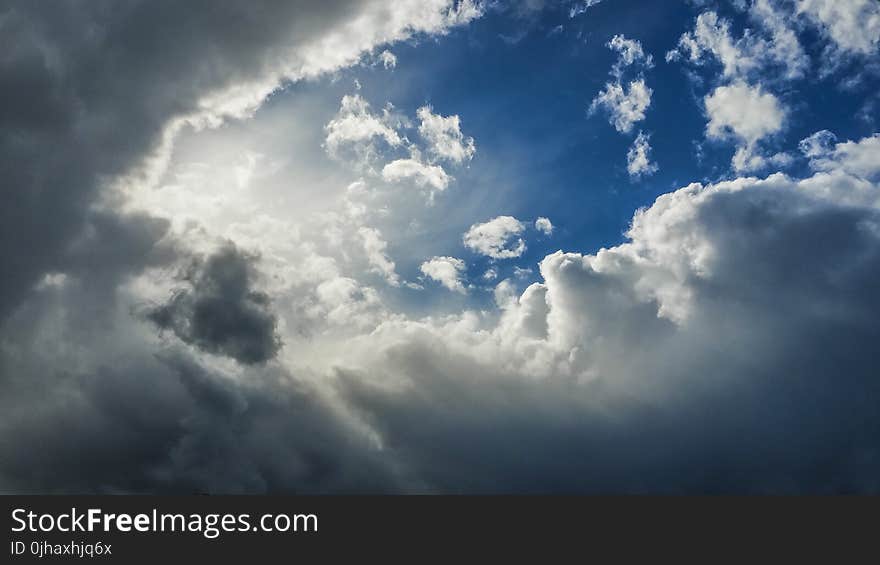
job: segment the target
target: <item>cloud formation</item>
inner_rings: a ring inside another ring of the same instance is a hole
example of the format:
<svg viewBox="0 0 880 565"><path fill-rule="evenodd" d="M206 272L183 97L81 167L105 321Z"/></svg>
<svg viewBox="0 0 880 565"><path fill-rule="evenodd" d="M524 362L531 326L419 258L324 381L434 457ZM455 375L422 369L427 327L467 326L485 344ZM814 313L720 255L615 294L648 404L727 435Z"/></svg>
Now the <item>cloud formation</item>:
<svg viewBox="0 0 880 565"><path fill-rule="evenodd" d="M525 225L512 216L499 216L486 222L472 225L462 238L465 246L475 252L493 259L508 259L521 256L526 248L525 242L520 236L525 230Z"/></svg>
<svg viewBox="0 0 880 565"><path fill-rule="evenodd" d="M231 244L192 266L184 276L186 287L177 289L167 303L151 309L145 315L162 330L170 330L180 339L207 352L227 355L244 364L263 363L275 357L282 343L276 332L277 320L272 310L268 294L254 289L256 274L254 263L257 258L243 253Z"/></svg>
<svg viewBox="0 0 880 565"><path fill-rule="evenodd" d="M420 267L420 271L429 278L438 282L451 291L462 293L466 293L466 289L463 283L462 277L466 266L463 260L457 258L445 256L436 256L422 263Z"/></svg>
<svg viewBox="0 0 880 565"><path fill-rule="evenodd" d="M763 90L760 86L755 87L739 82L731 85L718 87L704 99L706 111L709 118L706 133L710 139L725 139L731 137L737 141L739 146L733 158L733 168L738 171L747 171L763 168L766 163L765 158L757 152L757 145L763 139L783 129L786 113L776 96Z"/></svg>
<svg viewBox="0 0 880 565"><path fill-rule="evenodd" d="M648 135L640 132L634 141L627 153L627 170L631 178L637 178L650 175L658 171L659 167L650 158L651 149Z"/></svg>

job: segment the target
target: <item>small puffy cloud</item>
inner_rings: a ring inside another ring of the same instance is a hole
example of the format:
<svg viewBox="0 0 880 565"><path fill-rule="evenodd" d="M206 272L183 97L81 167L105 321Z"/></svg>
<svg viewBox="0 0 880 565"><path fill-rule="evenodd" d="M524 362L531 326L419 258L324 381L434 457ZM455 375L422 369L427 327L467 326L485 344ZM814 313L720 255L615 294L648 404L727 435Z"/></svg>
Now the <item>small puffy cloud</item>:
<svg viewBox="0 0 880 565"><path fill-rule="evenodd" d="M740 145L734 158L734 169L739 170L752 170L765 165L767 161L758 153L757 146L758 142L782 129L786 113L780 102L773 94L763 91L760 86L751 86L740 82L731 85L721 86L705 97L705 107L709 120L706 131L709 138L716 139L734 138Z"/></svg>
<svg viewBox="0 0 880 565"><path fill-rule="evenodd" d="M796 9L798 13L804 15L816 25L834 44L838 50L849 53L864 55L876 53L880 42L880 4L875 0L797 0Z"/></svg>
<svg viewBox="0 0 880 565"><path fill-rule="evenodd" d="M535 227L538 231L547 235L551 235L554 229L553 225L549 219L545 217L539 217L535 222Z"/></svg>
<svg viewBox="0 0 880 565"><path fill-rule="evenodd" d="M404 141L397 132L391 111L388 107L379 115L372 112L369 103L359 95L344 95L337 115L325 127L326 136L324 146L329 155L337 159L354 158L359 164L366 164L376 157L377 149L373 143L380 140L392 147L400 146Z"/></svg>
<svg viewBox="0 0 880 565"><path fill-rule="evenodd" d="M512 216L500 216L483 223L474 224L463 236L463 241L466 247L479 254L495 259L507 259L521 256L526 247L522 238L518 237L525 229L525 225Z"/></svg>
<svg viewBox="0 0 880 565"><path fill-rule="evenodd" d="M636 40L629 39L622 35L615 35L606 46L619 54L618 59L612 69L612 75L620 77L627 66L638 65L647 68L653 68L653 58L651 54L646 54L640 42Z"/></svg>
<svg viewBox="0 0 880 565"><path fill-rule="evenodd" d="M627 169L630 176L634 178L638 178L644 176L648 176L656 172L659 168L655 163L651 162L650 157L651 148L649 141L649 136L641 131L627 153Z"/></svg>
<svg viewBox="0 0 880 565"><path fill-rule="evenodd" d="M472 158L476 151L474 139L463 135L460 125L460 119L458 115L444 116L433 113L431 106L423 106L417 110L417 115L420 121L418 131L427 144L427 151L433 158L447 160L459 164Z"/></svg>
<svg viewBox="0 0 880 565"><path fill-rule="evenodd" d="M378 59L379 63L381 63L385 69L392 69L396 67L397 63L397 57L393 53L388 50L384 50L379 54Z"/></svg>
<svg viewBox="0 0 880 565"><path fill-rule="evenodd" d="M813 158L825 156L832 151L837 139L835 134L828 130L820 130L799 142L799 148L804 155L809 158Z"/></svg>
<svg viewBox="0 0 880 565"><path fill-rule="evenodd" d="M410 180L419 187L429 189L432 193L436 191L444 191L452 179L441 166L437 165L426 164L416 159L407 158L393 161L385 165L382 170L382 178L388 182L399 182Z"/></svg>
<svg viewBox="0 0 880 565"><path fill-rule="evenodd" d="M242 252L232 244L209 256L206 260L196 262L185 276L186 287L176 290L168 302L147 312L145 316L163 330L170 330L182 341L210 353L225 355L243 364L263 363L273 358L281 347L280 339L276 334L277 318L270 308L269 294L253 289L256 276L253 264L255 257Z"/></svg>
<svg viewBox="0 0 880 565"><path fill-rule="evenodd" d="M457 258L445 256L436 256L424 262L420 265L420 271L429 278L438 282L451 291L462 293L467 293L462 280L466 266L464 261Z"/></svg>
<svg viewBox="0 0 880 565"><path fill-rule="evenodd" d="M627 87L619 82L609 82L593 101L589 110L591 114L603 108L609 115L609 123L622 133L627 133L631 131L634 124L645 118L645 113L651 102L652 89L646 86L644 79L632 80Z"/></svg>
<svg viewBox="0 0 880 565"><path fill-rule="evenodd" d="M486 270L482 276L483 279L487 281L492 281L498 278L498 272L496 268L492 267Z"/></svg>

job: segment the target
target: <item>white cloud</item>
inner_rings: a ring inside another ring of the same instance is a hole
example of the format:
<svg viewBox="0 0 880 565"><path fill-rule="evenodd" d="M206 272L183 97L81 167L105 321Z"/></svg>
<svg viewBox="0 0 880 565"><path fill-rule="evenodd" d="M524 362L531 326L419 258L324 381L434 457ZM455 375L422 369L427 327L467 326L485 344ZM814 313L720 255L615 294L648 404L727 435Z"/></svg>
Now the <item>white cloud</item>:
<svg viewBox="0 0 880 565"><path fill-rule="evenodd" d="M782 129L786 114L778 99L772 93L764 92L760 86L753 87L741 82L730 85L717 87L711 94L706 96L704 101L709 121L707 125L707 137L714 139L735 139L740 145L734 158L734 169L739 170L751 170L762 167L766 161L758 152L758 143L766 137L776 133Z"/></svg>
<svg viewBox="0 0 880 565"><path fill-rule="evenodd" d="M811 159L811 165L814 169L824 171L843 171L849 174L868 179L874 179L880 172L880 134L865 138L857 142L849 141L838 143L832 147L831 145L836 138L829 132L823 130L802 141L802 149L806 147L806 153Z"/></svg>
<svg viewBox="0 0 880 565"><path fill-rule="evenodd" d="M498 278L498 272L495 267L491 267L486 270L482 276L483 279L487 281L492 281Z"/></svg>
<svg viewBox="0 0 880 565"><path fill-rule="evenodd" d="M464 245L475 252L494 259L507 259L521 256L526 247L522 238L518 237L525 229L525 225L512 216L500 216L483 223L473 224L463 237Z"/></svg>
<svg viewBox="0 0 880 565"><path fill-rule="evenodd" d="M625 36L619 34L612 37L607 46L611 50L615 51L619 54L618 59L612 68L611 73L619 79L622 75L626 67L634 65L649 69L653 67L653 56L645 53L640 42L636 40L626 38Z"/></svg>
<svg viewBox="0 0 880 565"><path fill-rule="evenodd" d="M397 63L397 58L392 52L388 50L383 50L379 55L378 59L385 69L392 69L396 67Z"/></svg>
<svg viewBox="0 0 880 565"><path fill-rule="evenodd" d="M466 293L462 277L464 273L466 266L463 260L457 258L445 256L436 256L421 264L420 271L426 276L438 282L451 291L462 293Z"/></svg>
<svg viewBox="0 0 880 565"><path fill-rule="evenodd" d="M693 31L687 32L681 36L677 48L667 53L666 61L674 61L683 58L694 64L703 64L707 55L717 60L723 66L723 76L728 79L744 79L772 65L779 68L788 79L803 76L809 63L795 33L788 25L789 18L770 0L756 0L749 8L751 17L765 31L765 37L748 28L740 39L734 39L730 29L730 22L711 11L702 13L697 17Z"/></svg>
<svg viewBox="0 0 880 565"><path fill-rule="evenodd" d="M540 217L536 219L534 226L537 230L542 233L546 235L551 235L554 229L554 227L549 218L544 217Z"/></svg>
<svg viewBox="0 0 880 565"><path fill-rule="evenodd" d="M460 119L458 115L444 116L433 113L431 106L423 106L417 110L417 115L420 121L418 131L428 145L427 150L432 157L447 160L459 164L472 158L476 150L473 137L464 137L460 127Z"/></svg>
<svg viewBox="0 0 880 565"><path fill-rule="evenodd" d="M398 275L395 270L395 263L389 259L386 253L387 247L387 242L382 238L382 234L378 229L366 227L361 227L358 232L362 238L365 252L368 260L376 272L383 276L391 286L399 286L400 280Z"/></svg>
<svg viewBox="0 0 880 565"><path fill-rule="evenodd" d="M382 178L388 182L400 182L406 180L413 181L417 187L429 189L432 195L435 191L442 192L447 188L452 179L441 166L422 163L418 159L408 158L393 161L385 165L382 170Z"/></svg>
<svg viewBox="0 0 880 565"><path fill-rule="evenodd" d="M605 45L619 55L610 72L614 80L607 83L592 102L589 109L591 115L602 108L609 114L609 121L620 133L628 133L635 123L645 119L645 113L651 102L652 90L646 86L642 71L653 67L653 56L645 53L640 42L636 40L628 39L622 35L616 35ZM623 81L624 72L630 67L636 67L639 77L625 85Z"/></svg>
<svg viewBox="0 0 880 565"><path fill-rule="evenodd" d="M876 54L880 40L880 4L875 0L796 0L796 9L799 14L805 15L822 30L825 35L831 39L840 51L864 55Z"/></svg>
<svg viewBox="0 0 880 565"><path fill-rule="evenodd" d="M583 0L574 3L571 7L569 11L569 18L574 18L586 12L590 8L601 3L604 0Z"/></svg>
<svg viewBox="0 0 880 565"><path fill-rule="evenodd" d="M399 146L404 142L399 134L390 108L385 108L380 116L371 111L369 103L358 94L343 96L338 114L325 127L326 137L324 145L328 153L335 158L343 159L349 155L342 154L345 149L351 149L356 163L367 164L377 158L379 149L374 144L375 139L381 140L391 147Z"/></svg>
<svg viewBox="0 0 880 565"><path fill-rule="evenodd" d="M804 155L809 158L814 158L824 156L831 152L836 141L836 135L832 132L828 130L820 130L804 139L799 142L799 148Z"/></svg>
<svg viewBox="0 0 880 565"><path fill-rule="evenodd" d="M609 82L593 101L590 107L590 113L595 113L599 108L604 108L609 113L609 121L620 133L627 133L631 131L634 124L644 119L646 111L651 104L652 89L646 86L644 79L632 80L626 88L620 82Z"/></svg>
<svg viewBox="0 0 880 565"><path fill-rule="evenodd" d="M659 168L656 163L651 162L650 157L651 148L649 141L649 136L640 131L627 153L627 169L630 176L634 178L651 175L656 172Z"/></svg>

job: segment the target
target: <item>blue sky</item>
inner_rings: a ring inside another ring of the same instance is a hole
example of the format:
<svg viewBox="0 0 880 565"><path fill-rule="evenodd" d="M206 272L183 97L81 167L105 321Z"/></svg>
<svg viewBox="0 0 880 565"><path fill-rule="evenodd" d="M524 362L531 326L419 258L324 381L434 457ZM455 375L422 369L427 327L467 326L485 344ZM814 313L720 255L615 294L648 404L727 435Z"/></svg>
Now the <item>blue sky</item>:
<svg viewBox="0 0 880 565"><path fill-rule="evenodd" d="M520 259L499 262L496 268L508 277L515 265L535 272L520 283L537 281L536 264L548 253L558 249L591 252L623 242L635 210L650 205L657 196L692 182L711 182L737 176L729 164L736 145L729 141L707 139L703 98L720 84L721 63L708 57L699 65L664 60L666 53L675 48L681 35L693 29L697 15L711 9L730 22L732 35L739 38L746 29L761 31L746 9L724 2L703 6L685 2L633 2L608 0L573 15L571 2L551 3L542 10L524 11L515 7L497 6L469 25L440 37L419 37L393 46L397 67L388 70L368 56L363 63L311 82L291 84L270 99L258 115L289 104L301 104L303 96L322 99L327 122L338 98L356 91L377 108L390 101L401 113L413 116L417 108L429 104L439 113L460 115L463 131L477 140L478 151L468 167L456 172L455 195L435 204L438 216L455 220L435 225L421 253L466 257L470 277L477 278L494 263L462 249L456 242L469 225L505 214L526 220L548 216L556 228L552 237L532 238ZM795 175L809 169L797 142L824 128L844 139L859 139L875 131L874 112L880 80L877 73L853 60L830 62L826 42L816 30L802 25L798 36L811 58L806 76L793 80L776 80L771 72L762 78L761 87L777 96L786 110L784 126L768 141L768 148L790 153L794 158L783 170ZM654 94L645 118L628 134L618 133L602 113L588 113L591 102L609 79L617 54L606 46L615 34L638 41L655 62L643 75ZM653 161L660 169L654 174L634 179L627 173L626 152L640 130L650 134ZM417 276L419 257L401 258L401 268ZM491 300L490 294L476 293L471 300ZM768 166L750 172L757 174L772 172Z"/></svg>

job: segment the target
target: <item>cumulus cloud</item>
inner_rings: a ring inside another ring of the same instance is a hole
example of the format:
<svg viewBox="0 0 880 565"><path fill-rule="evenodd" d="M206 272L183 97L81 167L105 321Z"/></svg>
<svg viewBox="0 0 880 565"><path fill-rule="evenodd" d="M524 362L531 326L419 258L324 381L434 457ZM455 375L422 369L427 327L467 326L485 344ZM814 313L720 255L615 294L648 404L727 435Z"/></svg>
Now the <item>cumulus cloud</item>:
<svg viewBox="0 0 880 565"><path fill-rule="evenodd" d="M499 216L486 222L472 225L462 238L465 246L475 252L493 259L507 259L521 256L526 248L525 242L519 235L525 231L525 225L512 216Z"/></svg>
<svg viewBox="0 0 880 565"><path fill-rule="evenodd" d="M797 13L804 15L821 29L839 51L848 53L864 55L876 54L880 40L880 4L871 0L797 0L795 4Z"/></svg>
<svg viewBox="0 0 880 565"><path fill-rule="evenodd" d="M397 130L397 126L390 107L386 107L379 116L373 113L368 102L358 95L346 95L342 99L338 115L325 126L326 135L325 146L328 153L333 157L367 165L376 160L379 150L373 143L380 140L390 147L400 146L403 141Z"/></svg>
<svg viewBox="0 0 880 565"><path fill-rule="evenodd" d="M643 78L631 81L627 86L618 82L614 83L608 83L592 102L590 108L590 113L594 113L600 109L604 109L609 114L609 121L620 133L629 133L632 129L634 124L645 119L646 111L650 105L653 90L647 86Z"/></svg>
<svg viewBox="0 0 880 565"><path fill-rule="evenodd" d="M760 26L758 31L747 29L738 40L732 35L730 22L711 11L701 13L696 19L693 31L687 32L680 37L677 48L667 53L666 58L668 62L684 59L693 64L702 65L710 57L722 65L724 77L731 80L747 79L769 68L780 69L784 76L791 79L803 76L808 68L809 61L793 29L788 25L791 20L790 15L782 11L773 0L757 0L749 6L750 17Z"/></svg>
<svg viewBox="0 0 880 565"><path fill-rule="evenodd" d="M391 51L387 50L383 50L379 55L379 61L385 69L392 69L396 67L397 63L397 58Z"/></svg>
<svg viewBox="0 0 880 565"><path fill-rule="evenodd" d="M382 178L389 182L398 182L409 179L419 187L428 189L431 194L444 191L448 186L452 179L441 166L424 163L413 158L395 160L385 165L382 170Z"/></svg>
<svg viewBox="0 0 880 565"><path fill-rule="evenodd" d="M650 158L651 147L649 141L649 136L640 131L633 144L627 152L627 170L630 176L634 178L650 175L656 172L659 168Z"/></svg>
<svg viewBox="0 0 880 565"><path fill-rule="evenodd" d="M466 293L462 278L466 266L463 260L457 258L445 256L436 256L422 263L420 267L420 271L429 278L438 282L448 289L455 292Z"/></svg>
<svg viewBox="0 0 880 565"><path fill-rule="evenodd" d="M653 58L651 54L646 54L640 42L619 34L612 37L606 47L618 53L618 59L612 68L612 74L617 77L621 77L626 67L634 65L638 65L647 68L653 68Z"/></svg>
<svg viewBox="0 0 880 565"><path fill-rule="evenodd" d="M175 291L167 303L149 310L145 316L161 329L172 331L178 338L207 352L226 355L244 364L262 363L274 358L282 344L276 332L277 319L271 308L269 294L253 289L256 275L253 263L256 259L229 245L191 267L184 277L187 282L186 286Z"/></svg>
<svg viewBox="0 0 880 565"><path fill-rule="evenodd" d="M4 335L4 382L2 434L9 456L0 461L2 484L17 490L129 492L666 492L878 492L877 411L873 400L880 391L873 355L880 304L875 288L880 271L880 202L876 159L850 168L846 158L872 149L875 139L835 144L822 171L799 180L782 175L691 185L665 195L635 215L625 243L590 254L557 251L540 261L541 280L519 293L514 281L502 281L495 289L498 319L470 311L439 318L414 319L392 316L334 349L334 368L323 374L324 389L272 366L214 366L184 350L157 357L134 334L111 330L126 317L122 311L107 331L87 335L52 303L77 288L70 282L48 285L7 324L17 330ZM465 265L458 258L436 257L449 268L442 277L455 289ZM119 353L114 359L81 357L80 351L99 351L96 342ZM54 331L77 347L44 347ZM34 455L34 443L51 448Z"/></svg>
<svg viewBox="0 0 880 565"><path fill-rule="evenodd" d="M621 35L615 35L607 45L609 49L618 52L618 58L610 71L615 80L607 83L592 102L589 109L590 115L603 108L608 114L610 123L621 133L631 132L634 124L644 119L646 111L651 103L652 89L647 87L640 71L653 67L653 59L650 53L646 55L640 43L636 40L628 39ZM639 71L639 77L624 85L623 79L624 71L629 67L636 67Z"/></svg>
<svg viewBox="0 0 880 565"><path fill-rule="evenodd" d="M870 399L880 391L870 347L878 334L873 319L880 306L872 285L880 271L880 235L876 185L865 186L865 178L838 170L796 181L778 173L764 179L746 178L709 185L695 184L663 196L635 216L628 243L590 255L556 252L541 261L542 282L531 286L518 298L509 280L496 286L495 299L504 312L498 324L483 331L475 315L435 324L389 325L378 332L391 345L361 372L346 379L346 392L407 468L442 492L466 482L478 492L875 492L877 466L875 429L879 418ZM461 424L469 431L466 445L456 439ZM465 462L461 467L438 464L450 460ZM455 408L436 398L457 398Z"/></svg>
<svg viewBox="0 0 880 565"><path fill-rule="evenodd" d="M472 158L476 151L474 139L463 135L460 125L460 119L458 115L444 116L433 113L431 106L423 106L417 110L417 115L420 121L418 131L427 144L428 154L435 158L447 160L459 164Z"/></svg>
<svg viewBox="0 0 880 565"><path fill-rule="evenodd" d="M801 142L801 147L807 156L811 158L811 166L817 170L828 171L842 170L850 174L869 179L875 179L878 172L880 160L880 134L875 134L858 142L850 141L834 144L836 137L830 132L824 130L814 134Z"/></svg>
<svg viewBox="0 0 880 565"><path fill-rule="evenodd" d="M366 223L385 211L368 186L382 176L366 174L345 193L341 208L299 228L286 219L255 217L222 230L239 245L204 251L201 246L217 240L203 225L117 210L112 199L97 201L104 181L139 182L156 171L143 160L171 142L178 119L204 127L251 111L282 81L332 71L411 33L439 33L480 13L472 1L325 2L319 3L161 4L130 2L120 11L89 3L20 3L0 23L13 48L0 57L4 86L5 104L0 110L0 160L11 205L0 209L4 274L0 296L0 438L0 489L7 492L208 493L445 492L880 492L876 362L880 236L877 137L841 142L824 135L803 145L814 171L801 179L780 174L685 186L636 213L623 243L596 251L552 253L540 262L540 277L522 267L492 289L496 307L414 315L392 309L379 293L358 280L369 272L395 280L384 228ZM466 264L455 257L437 256L421 264L422 275L455 292L466 293ZM721 113L717 130L745 148L774 134ZM517 250L522 230L498 243L496 230L477 238L499 254ZM438 166L426 149L424 159L400 142L419 166ZM246 188L254 178L247 166L231 182ZM241 250L259 241L260 259ZM381 133L365 137L368 143L389 144ZM169 281L169 274L182 265L184 278Z"/></svg>
<svg viewBox="0 0 880 565"><path fill-rule="evenodd" d="M554 227L552 223L548 218L544 217L540 217L536 219L534 226L537 230L542 233L546 235L550 235L553 233Z"/></svg>
<svg viewBox="0 0 880 565"><path fill-rule="evenodd" d="M757 145L764 138L780 131L784 124L786 113L780 102L772 93L766 92L759 86L752 86L739 82L731 85L721 86L705 97L704 103L709 120L706 132L708 137L714 139L727 139L732 137L740 144L733 161L734 169L744 171L758 169L765 165L765 160L757 151Z"/></svg>

